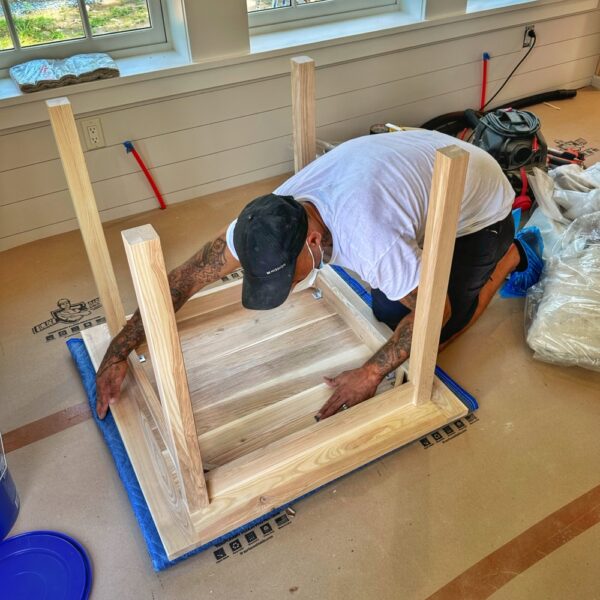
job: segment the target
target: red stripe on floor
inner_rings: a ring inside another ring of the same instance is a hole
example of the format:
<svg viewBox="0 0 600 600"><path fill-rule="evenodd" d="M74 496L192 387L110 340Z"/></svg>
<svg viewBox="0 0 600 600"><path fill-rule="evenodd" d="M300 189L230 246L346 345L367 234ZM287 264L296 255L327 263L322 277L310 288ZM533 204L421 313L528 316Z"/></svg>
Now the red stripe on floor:
<svg viewBox="0 0 600 600"><path fill-rule="evenodd" d="M4 448L7 453L45 438L84 421L91 417L90 406L86 403L82 403L65 409L11 431L3 435Z"/></svg>
<svg viewBox="0 0 600 600"><path fill-rule="evenodd" d="M550 515L487 556L430 596L427 600L456 600L486 599L503 586L551 553L590 528L600 522L600 485Z"/></svg>

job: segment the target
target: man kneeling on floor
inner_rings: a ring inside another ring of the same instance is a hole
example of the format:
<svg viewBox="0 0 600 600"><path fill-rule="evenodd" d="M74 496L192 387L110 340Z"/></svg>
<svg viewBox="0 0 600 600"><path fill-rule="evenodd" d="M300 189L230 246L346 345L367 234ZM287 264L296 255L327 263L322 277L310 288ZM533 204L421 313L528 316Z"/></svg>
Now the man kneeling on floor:
<svg viewBox="0 0 600 600"><path fill-rule="evenodd" d="M394 370L409 357L418 288L423 240L436 150L454 143L466 149L470 155L446 300L440 344L446 344L476 321L509 275L512 287L528 287L538 280L541 268L539 234L534 228L521 231L515 240L511 209L515 194L496 161L482 149L437 132L419 130L361 137L345 142L308 165L270 194L251 201L229 227L168 275L174 307L177 311L195 292L243 266L242 304L248 309L263 310L279 307L292 291L310 287L322 265L332 263L352 270L371 286L373 314L395 331L388 342L362 366L325 379L334 392L315 418L321 419L371 398L385 375ZM127 356L144 341L144 330L138 310L111 343L97 373L97 413L103 419L110 404L117 402L127 369Z"/></svg>

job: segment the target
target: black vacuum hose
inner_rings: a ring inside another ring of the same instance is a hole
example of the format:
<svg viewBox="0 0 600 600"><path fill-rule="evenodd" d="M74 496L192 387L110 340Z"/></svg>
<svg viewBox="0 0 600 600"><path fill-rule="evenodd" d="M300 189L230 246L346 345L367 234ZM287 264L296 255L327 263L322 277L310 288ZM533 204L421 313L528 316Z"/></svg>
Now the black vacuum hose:
<svg viewBox="0 0 600 600"><path fill-rule="evenodd" d="M464 129L469 128L473 129L480 117L485 114L468 108L466 111L458 111L441 115L433 118L419 126L424 129L435 130L455 136ZM486 112L490 112L499 108L506 108L511 107L517 109L549 101L553 101L574 98L577 94L577 90L571 89L563 89L542 93L515 100L496 107Z"/></svg>

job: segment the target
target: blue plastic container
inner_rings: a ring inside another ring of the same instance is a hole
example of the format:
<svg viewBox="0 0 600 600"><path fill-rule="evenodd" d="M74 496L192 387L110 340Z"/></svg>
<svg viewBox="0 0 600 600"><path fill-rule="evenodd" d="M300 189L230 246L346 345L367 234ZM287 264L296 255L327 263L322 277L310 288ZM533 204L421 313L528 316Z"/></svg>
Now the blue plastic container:
<svg viewBox="0 0 600 600"><path fill-rule="evenodd" d="M16 521L19 512L20 504L19 497L13 480L8 469L2 443L2 439L0 435L0 541L4 539L8 534Z"/></svg>

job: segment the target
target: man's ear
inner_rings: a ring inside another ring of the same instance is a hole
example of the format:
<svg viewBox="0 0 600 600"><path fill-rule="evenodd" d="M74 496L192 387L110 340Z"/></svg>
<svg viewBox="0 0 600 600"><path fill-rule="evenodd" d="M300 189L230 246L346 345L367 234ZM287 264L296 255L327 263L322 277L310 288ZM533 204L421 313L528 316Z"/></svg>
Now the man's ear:
<svg viewBox="0 0 600 600"><path fill-rule="evenodd" d="M322 236L320 232L314 230L310 232L309 232L307 236L307 241L310 247L318 247L322 245Z"/></svg>

